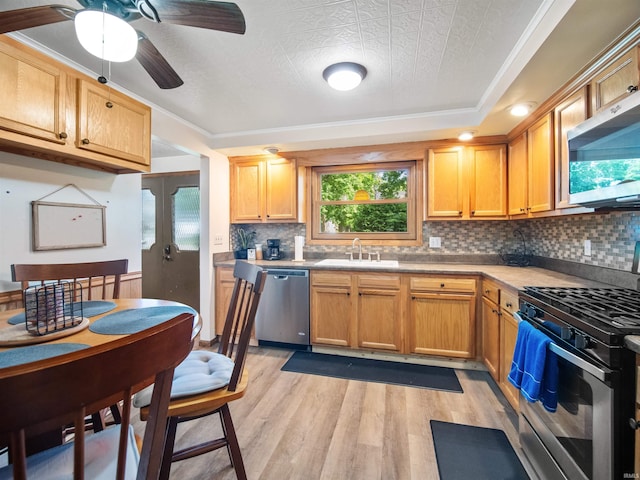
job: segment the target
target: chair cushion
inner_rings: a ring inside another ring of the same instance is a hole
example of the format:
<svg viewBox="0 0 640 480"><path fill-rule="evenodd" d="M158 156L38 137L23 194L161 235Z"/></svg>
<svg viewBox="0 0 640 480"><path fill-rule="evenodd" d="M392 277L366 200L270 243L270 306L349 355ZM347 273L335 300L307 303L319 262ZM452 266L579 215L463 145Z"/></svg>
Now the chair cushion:
<svg viewBox="0 0 640 480"><path fill-rule="evenodd" d="M113 480L116 476L118 445L120 434L120 426L116 425L106 429L98 433L87 435L85 441L85 478L94 480ZM27 458L27 477L31 479L73 479L73 442L72 442L37 453ZM125 479L135 479L140 458L135 439L133 427L129 427L125 475ZM9 465L0 469L0 480L8 480L13 479L13 466Z"/></svg>
<svg viewBox="0 0 640 480"><path fill-rule="evenodd" d="M189 353L183 362L176 367L171 392L171 398L177 398L205 392L224 387L229 383L234 366L234 362L225 355L207 351L196 350ZM135 395L133 405L139 409L150 404L153 389L153 385L142 390Z"/></svg>

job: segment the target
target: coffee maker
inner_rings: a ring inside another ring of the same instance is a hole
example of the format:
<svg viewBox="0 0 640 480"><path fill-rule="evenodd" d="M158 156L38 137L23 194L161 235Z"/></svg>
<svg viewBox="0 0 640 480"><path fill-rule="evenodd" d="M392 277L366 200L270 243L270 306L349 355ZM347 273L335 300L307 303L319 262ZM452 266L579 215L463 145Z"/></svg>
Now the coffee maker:
<svg viewBox="0 0 640 480"><path fill-rule="evenodd" d="M266 260L280 260L280 239L267 239Z"/></svg>

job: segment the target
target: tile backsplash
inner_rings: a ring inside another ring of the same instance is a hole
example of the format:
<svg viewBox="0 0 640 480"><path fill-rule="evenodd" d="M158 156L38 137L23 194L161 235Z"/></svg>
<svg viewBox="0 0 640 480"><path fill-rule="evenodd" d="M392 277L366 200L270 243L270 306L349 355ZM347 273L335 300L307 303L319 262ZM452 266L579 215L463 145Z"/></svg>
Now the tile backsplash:
<svg viewBox="0 0 640 480"><path fill-rule="evenodd" d="M520 230L524 235L527 252L533 255L626 271L631 270L636 240L640 242L640 212L632 211L551 217L511 221L428 221L423 223L423 245L415 247L387 246L377 246L373 249L389 256L407 254L472 255L509 253L522 251L522 240L515 230ZM256 243L266 244L266 239L281 238L281 250L291 258L294 247L294 236L306 234L305 224L251 224L247 225L231 225L231 243L233 250L237 244L237 227L256 232ZM304 253L343 254L347 247L343 245L305 245ZM441 237L441 248L429 248L429 237ZM584 256L584 240L591 240L591 256Z"/></svg>

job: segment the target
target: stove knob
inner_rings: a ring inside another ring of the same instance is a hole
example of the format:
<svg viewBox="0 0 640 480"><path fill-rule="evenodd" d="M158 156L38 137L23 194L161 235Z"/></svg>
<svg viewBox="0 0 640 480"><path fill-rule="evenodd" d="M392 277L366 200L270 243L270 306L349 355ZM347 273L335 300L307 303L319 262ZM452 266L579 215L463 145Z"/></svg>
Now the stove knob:
<svg viewBox="0 0 640 480"><path fill-rule="evenodd" d="M540 316L538 312L535 307L531 306L529 306L525 307L526 311L525 312L528 317L533 319L533 318Z"/></svg>
<svg viewBox="0 0 640 480"><path fill-rule="evenodd" d="M589 347L590 341L588 336L584 335L576 334L575 338L575 342L574 344L576 348L581 349L585 349Z"/></svg>
<svg viewBox="0 0 640 480"><path fill-rule="evenodd" d="M561 327L560 331L562 340L569 340L573 338L574 334L574 333L570 328L566 327Z"/></svg>

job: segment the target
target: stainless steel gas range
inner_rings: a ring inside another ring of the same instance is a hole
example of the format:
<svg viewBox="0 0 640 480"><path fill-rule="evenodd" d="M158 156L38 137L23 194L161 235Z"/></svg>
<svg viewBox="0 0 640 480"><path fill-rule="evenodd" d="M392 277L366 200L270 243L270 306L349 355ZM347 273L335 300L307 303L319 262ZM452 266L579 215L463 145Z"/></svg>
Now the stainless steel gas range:
<svg viewBox="0 0 640 480"><path fill-rule="evenodd" d="M630 425L634 423L635 373L635 354L624 347L624 337L629 334L640 334L640 292L618 288L572 288L526 287L520 294L518 317L530 323L552 339L549 349L558 356L558 409L552 413L543 408L540 402L531 403L521 398L520 427L521 446L540 477L546 479L588 479L601 480L633 478L634 431Z"/></svg>

